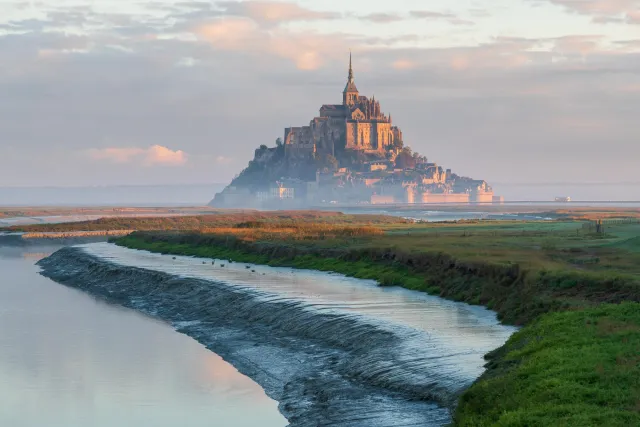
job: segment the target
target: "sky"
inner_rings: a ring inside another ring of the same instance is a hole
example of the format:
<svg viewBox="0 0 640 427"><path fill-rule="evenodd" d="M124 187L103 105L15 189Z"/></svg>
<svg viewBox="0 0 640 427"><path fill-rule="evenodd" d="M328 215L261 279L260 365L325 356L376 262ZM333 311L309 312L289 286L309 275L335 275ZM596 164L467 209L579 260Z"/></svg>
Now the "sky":
<svg viewBox="0 0 640 427"><path fill-rule="evenodd" d="M486 180L496 187L521 183L586 183L640 185L637 168L640 151L640 0L313 0L279 1L82 0L0 1L0 186L47 186L180 184L228 182L252 159L254 149L262 144L273 145L285 127L308 124L324 103L340 103L351 49L357 86L363 94L375 97L404 133L405 144L459 174Z"/></svg>

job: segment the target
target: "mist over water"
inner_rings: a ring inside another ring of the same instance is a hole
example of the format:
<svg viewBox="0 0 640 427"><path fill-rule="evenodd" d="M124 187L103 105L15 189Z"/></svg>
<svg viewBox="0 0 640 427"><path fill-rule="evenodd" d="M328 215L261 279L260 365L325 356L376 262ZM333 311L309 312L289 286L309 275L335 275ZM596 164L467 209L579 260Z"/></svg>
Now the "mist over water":
<svg viewBox="0 0 640 427"><path fill-rule="evenodd" d="M554 201L556 197L570 197L574 200L579 201L601 202L616 201L628 202L629 201L640 201L640 182L634 183L629 182L591 183L586 182L582 183L569 182L567 183L519 183L497 182L492 185L496 194L504 196L506 201L546 201L550 202Z"/></svg>
<svg viewBox="0 0 640 427"><path fill-rule="evenodd" d="M105 186L85 187L0 187L0 206L130 206L134 207L169 206L205 206L213 199L214 195L223 189L226 184L215 183L211 184ZM620 201L640 201L640 183L548 183L528 183L489 182L497 195L504 196L507 202L520 201L553 202L556 197L570 196L573 200L597 202ZM332 209L331 204L325 207Z"/></svg>

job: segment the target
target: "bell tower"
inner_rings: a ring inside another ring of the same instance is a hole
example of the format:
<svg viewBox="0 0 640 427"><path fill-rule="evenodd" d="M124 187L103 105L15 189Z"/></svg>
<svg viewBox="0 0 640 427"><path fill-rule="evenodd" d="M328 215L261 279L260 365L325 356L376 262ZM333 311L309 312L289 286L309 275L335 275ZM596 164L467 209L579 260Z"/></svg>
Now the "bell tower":
<svg viewBox="0 0 640 427"><path fill-rule="evenodd" d="M354 77L352 65L352 61L351 52L350 53L349 68L348 79L347 83L343 92L343 105L354 106L358 101L359 93L354 81Z"/></svg>

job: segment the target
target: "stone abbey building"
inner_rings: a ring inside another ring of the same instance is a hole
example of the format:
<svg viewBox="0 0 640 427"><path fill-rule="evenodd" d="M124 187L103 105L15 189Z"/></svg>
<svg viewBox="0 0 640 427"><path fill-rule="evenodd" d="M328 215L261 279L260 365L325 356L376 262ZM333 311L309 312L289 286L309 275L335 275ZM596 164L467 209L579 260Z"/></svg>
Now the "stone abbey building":
<svg viewBox="0 0 640 427"><path fill-rule="evenodd" d="M309 126L286 128L284 137L285 153L288 158L303 158L318 153L330 154L335 155L337 151L350 150L358 150L370 153L378 153L382 155L398 141L402 141L402 134L399 128L392 125L391 115L388 116L381 112L380 102L360 95L355 83L353 69L350 55L348 80L344 90L342 104L333 104L323 105L320 109L320 115L312 120Z"/></svg>
<svg viewBox="0 0 640 427"><path fill-rule="evenodd" d="M312 119L309 126L286 128L283 142L278 140L275 147L260 145L248 166L211 202L214 207L252 208L256 207L274 209L320 206L326 203L366 204L495 203L501 203L502 198L496 197L487 182L457 175L404 146L402 131L392 124L391 115L384 114L378 101L361 96L356 86L350 56L348 78L343 92L342 103L322 105L319 116Z"/></svg>

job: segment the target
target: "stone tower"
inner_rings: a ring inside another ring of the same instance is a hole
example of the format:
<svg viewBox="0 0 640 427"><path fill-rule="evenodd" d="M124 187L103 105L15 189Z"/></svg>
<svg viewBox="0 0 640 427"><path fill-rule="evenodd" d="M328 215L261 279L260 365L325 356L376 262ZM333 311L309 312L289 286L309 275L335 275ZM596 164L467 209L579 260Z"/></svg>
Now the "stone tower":
<svg viewBox="0 0 640 427"><path fill-rule="evenodd" d="M358 103L359 93L354 81L354 76L352 66L352 61L351 54L350 52L349 70L347 83L343 92L343 105L353 106Z"/></svg>

